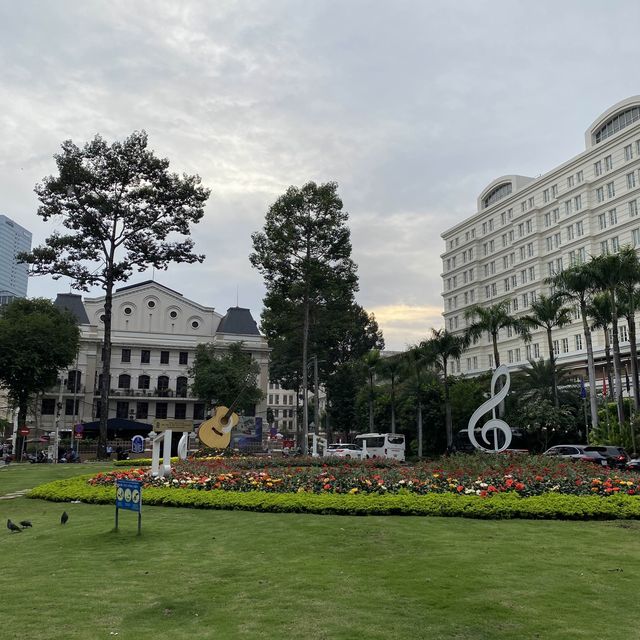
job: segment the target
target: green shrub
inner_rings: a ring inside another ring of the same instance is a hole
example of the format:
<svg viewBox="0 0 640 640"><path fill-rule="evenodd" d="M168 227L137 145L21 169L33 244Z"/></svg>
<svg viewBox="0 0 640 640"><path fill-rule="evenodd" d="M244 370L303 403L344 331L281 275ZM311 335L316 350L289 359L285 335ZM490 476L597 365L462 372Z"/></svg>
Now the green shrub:
<svg viewBox="0 0 640 640"><path fill-rule="evenodd" d="M523 518L588 520L595 519L640 519L640 496L617 495L608 497L563 495L552 493L524 498L513 494L499 494L488 498L450 494L406 495L350 495L298 493L288 494L275 494L258 491L244 492L209 491L150 487L143 490L144 505L159 505L179 507L247 510L254 511L349 515L405 515L450 516L489 519ZM79 500L83 502L103 504L115 503L115 486L92 486L87 483L88 475L74 478L52 482L38 486L29 493L28 497L56 501Z"/></svg>
<svg viewBox="0 0 640 640"><path fill-rule="evenodd" d="M142 458L138 459L119 460L114 462L114 465L118 467L136 468L143 467L150 467L152 463L151 458ZM177 463L180 459L177 457L171 457L171 464ZM162 464L163 460L161 457L160 463Z"/></svg>

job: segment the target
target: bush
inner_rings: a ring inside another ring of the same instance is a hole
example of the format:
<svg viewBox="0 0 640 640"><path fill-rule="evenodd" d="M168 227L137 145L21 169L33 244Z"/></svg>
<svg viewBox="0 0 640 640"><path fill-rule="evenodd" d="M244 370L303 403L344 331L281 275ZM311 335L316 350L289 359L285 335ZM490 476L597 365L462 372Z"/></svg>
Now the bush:
<svg viewBox="0 0 640 640"><path fill-rule="evenodd" d="M640 519L640 500L639 496L617 495L607 497L562 495L553 493L529 497L520 497L512 492L487 497L447 494L416 495L412 494L381 495L377 494L358 495L316 494L306 492L281 494L267 493L261 491L233 492L217 490L203 491L180 488L148 487L143 490L144 505L158 505L180 507L344 515L399 515L450 516L487 519L519 518L588 520L595 519ZM29 493L27 497L56 501L79 500L86 503L103 504L115 503L115 486L91 486L86 481L92 476L80 476L74 478L52 482L38 486Z"/></svg>

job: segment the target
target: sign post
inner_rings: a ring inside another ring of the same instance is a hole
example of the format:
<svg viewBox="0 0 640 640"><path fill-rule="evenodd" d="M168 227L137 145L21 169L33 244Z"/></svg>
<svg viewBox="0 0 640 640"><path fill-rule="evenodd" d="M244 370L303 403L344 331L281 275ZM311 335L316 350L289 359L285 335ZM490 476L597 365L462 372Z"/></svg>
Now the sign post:
<svg viewBox="0 0 640 640"><path fill-rule="evenodd" d="M141 517L142 495L142 484L140 481L126 480L116 480L116 502L115 525L115 530L118 531L119 509L126 509L138 512L138 535L141 535Z"/></svg>

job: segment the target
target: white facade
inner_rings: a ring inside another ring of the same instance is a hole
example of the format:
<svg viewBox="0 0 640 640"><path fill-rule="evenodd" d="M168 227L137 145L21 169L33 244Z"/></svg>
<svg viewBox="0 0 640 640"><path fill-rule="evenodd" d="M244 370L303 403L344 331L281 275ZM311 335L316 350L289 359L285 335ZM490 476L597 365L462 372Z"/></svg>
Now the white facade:
<svg viewBox="0 0 640 640"><path fill-rule="evenodd" d="M544 279L567 266L587 261L590 257L617 250L624 245L640 247L640 96L635 96L616 104L599 117L585 132L586 150L560 166L537 178L509 175L494 180L477 198L477 212L441 235L447 245L443 255L443 290L445 327L456 334L466 329L465 310L474 304L491 305L504 300L510 301L512 314L517 317L529 313L532 300L541 294L550 294ZM549 358L545 331L534 331L531 344L527 345L511 331L502 330L499 337L499 350L502 365L521 366L529 359ZM573 323L553 333L558 361L579 365L587 359L581 319L576 315ZM454 368L454 373L474 374L494 368L491 342L484 336L468 349ZM601 358L604 345L602 331L593 333L595 356ZM626 321L620 320L622 350L629 341Z"/></svg>
<svg viewBox="0 0 640 640"><path fill-rule="evenodd" d="M223 349L232 343L240 342L260 365L259 385L266 395L268 378L268 344L260 333L248 309L230 308L224 316L214 309L185 298L179 293L152 281L116 289L113 295L112 322L112 344L109 416L149 424L156 418L169 418L201 420L205 417L205 401L191 396L189 370L192 366L198 344L211 343ZM98 414L99 388L102 360L104 297L81 300L79 295L61 294L56 301L57 305L69 309L79 320L81 332L80 345L77 361L62 378L62 384L42 398L40 422L41 428L54 427L57 419L61 430L70 429L73 424L96 421ZM266 412L266 397L256 408L256 415L265 417Z"/></svg>

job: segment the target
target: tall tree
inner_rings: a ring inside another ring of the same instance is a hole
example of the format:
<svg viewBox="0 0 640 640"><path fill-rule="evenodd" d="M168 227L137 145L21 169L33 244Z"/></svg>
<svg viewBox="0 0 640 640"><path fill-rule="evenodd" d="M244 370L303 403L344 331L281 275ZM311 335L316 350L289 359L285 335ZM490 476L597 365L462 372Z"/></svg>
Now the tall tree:
<svg viewBox="0 0 640 640"><path fill-rule="evenodd" d="M538 299L531 303L531 313L523 317L523 321L531 328L535 327L544 329L546 331L551 369L553 375L552 379L553 399L555 407L559 407L559 402L556 377L553 373L555 371L556 361L553 345L552 332L554 328L560 328L567 325L571 322L571 309L565 306L562 296L556 295L546 296L541 294Z"/></svg>
<svg viewBox="0 0 640 640"><path fill-rule="evenodd" d="M18 409L18 426L25 426L29 401L34 395L45 390L56 382L59 370L65 368L72 363L76 355L79 341L79 332L76 321L70 313L58 309L51 301L44 299L17 299L1 309L0 317L0 381L7 390L10 399Z"/></svg>
<svg viewBox="0 0 640 640"><path fill-rule="evenodd" d="M223 351L211 344L201 344L197 346L194 362L189 374L193 377L192 391L198 398L216 405L223 405L229 407L234 403L239 410L253 413L255 405L263 399L263 393L256 382L260 370L259 365L248 352L244 351L242 343L234 343Z"/></svg>
<svg viewBox="0 0 640 640"><path fill-rule="evenodd" d="M433 354L426 349L423 345L417 345L408 349L404 354L405 372L405 384L415 396L416 406L416 427L418 447L417 456L422 459L424 453L423 446L424 439L423 428L423 414L425 398L425 384L428 377L428 368L434 364Z"/></svg>
<svg viewBox="0 0 640 640"><path fill-rule="evenodd" d="M369 387L368 403L369 413L369 420L368 424L369 432L374 432L374 413L373 409L374 391L374 380L381 361L380 353L377 349L373 349L363 356L363 362L366 368Z"/></svg>
<svg viewBox="0 0 640 640"><path fill-rule="evenodd" d="M303 404L303 446L306 446L308 431L308 415L307 404L309 348L312 328L329 303L338 302L351 306L357 286L356 266L351 259L350 231L347 225L348 216L337 193L337 184L332 182L319 185L311 181L300 188L292 186L269 208L263 230L252 235L254 252L250 256L251 263L263 276L267 291L264 313L268 315L275 304L292 307L297 304L301 314L301 369ZM294 331L293 327L289 322L289 330Z"/></svg>
<svg viewBox="0 0 640 640"><path fill-rule="evenodd" d="M591 320L590 326L591 330L602 330L603 334L605 351L605 374L610 394L613 394L613 388L611 372L612 368L610 329L612 321L611 298L606 294L600 293L593 296L592 300L587 307L587 315Z"/></svg>
<svg viewBox="0 0 640 640"><path fill-rule="evenodd" d="M615 385L614 391L617 409L618 422L621 426L625 421L625 411L623 401L622 390L621 366L618 321L618 287L620 282L624 281L627 272L632 266L628 255L617 253L619 254L604 254L592 259L593 273L598 286L610 297L612 314L613 362Z"/></svg>
<svg viewBox="0 0 640 640"><path fill-rule="evenodd" d="M100 286L105 292L104 325L104 352L102 376L100 426L98 456L104 458L107 432L109 380L111 351L112 294L116 283L128 280L135 270L143 271L148 268L165 269L172 262L202 262L204 256L193 253L193 240L189 238L191 225L200 222L210 191L202 186L199 176L178 175L169 171L169 160L157 157L147 146L147 134L143 131L133 133L122 142L108 143L98 135L81 149L70 140L63 142L61 153L54 155L59 175L46 177L34 188L41 203L37 213L45 222L54 216L67 229L67 233L54 232L43 245L18 258L31 265L32 274L70 277L74 288L85 291L94 286Z"/></svg>
<svg viewBox="0 0 640 640"><path fill-rule="evenodd" d="M453 449L453 436L452 415L449 386L449 378L448 365L451 360L456 360L460 358L466 347L466 341L463 336L455 335L449 332L445 329L432 329L432 337L421 345L427 354L429 354L428 359L432 360L436 366L436 370L441 372L443 381L445 404L445 425L447 441L447 449L450 453Z"/></svg>
<svg viewBox="0 0 640 640"><path fill-rule="evenodd" d="M553 286L557 294L561 296L565 301L574 303L579 307L582 320L586 346L590 396L590 409L592 426L595 430L598 426L597 397L596 388L596 377L591 329L588 320L587 308L594 291L594 280L590 271L590 266L586 264L572 266L545 281Z"/></svg>
<svg viewBox="0 0 640 640"><path fill-rule="evenodd" d="M391 433L396 433L396 391L397 385L402 369L402 359L401 354L397 354L382 358L379 369L382 376L390 382L390 400L391 422Z"/></svg>

